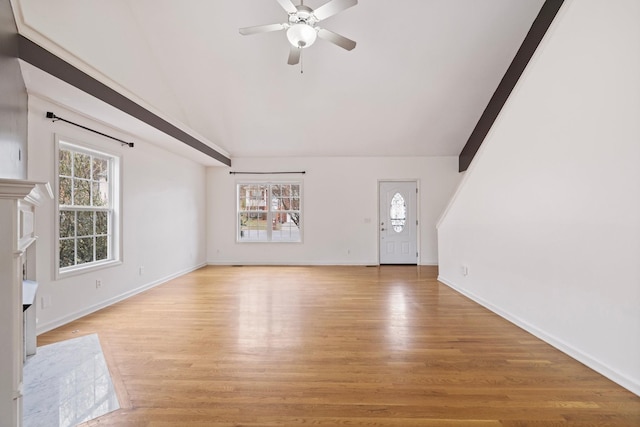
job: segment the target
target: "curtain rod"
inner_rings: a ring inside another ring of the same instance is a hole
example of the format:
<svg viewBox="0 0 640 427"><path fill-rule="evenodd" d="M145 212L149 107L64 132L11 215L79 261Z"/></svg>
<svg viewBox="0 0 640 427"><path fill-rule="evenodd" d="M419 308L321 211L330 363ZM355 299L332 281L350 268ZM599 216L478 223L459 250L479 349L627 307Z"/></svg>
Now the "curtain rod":
<svg viewBox="0 0 640 427"><path fill-rule="evenodd" d="M259 175L274 174L306 174L306 171L290 171L270 172L251 172L243 171L245 172L235 171L230 171L229 173L233 175L240 174L255 174Z"/></svg>
<svg viewBox="0 0 640 427"><path fill-rule="evenodd" d="M50 119L54 122L59 120L81 128L95 133L100 135L114 140L119 142L123 145L126 145L130 147L134 147L134 142L127 142L112 136L103 133L84 126L70 121L57 116L52 112L47 112L46 117Z"/></svg>

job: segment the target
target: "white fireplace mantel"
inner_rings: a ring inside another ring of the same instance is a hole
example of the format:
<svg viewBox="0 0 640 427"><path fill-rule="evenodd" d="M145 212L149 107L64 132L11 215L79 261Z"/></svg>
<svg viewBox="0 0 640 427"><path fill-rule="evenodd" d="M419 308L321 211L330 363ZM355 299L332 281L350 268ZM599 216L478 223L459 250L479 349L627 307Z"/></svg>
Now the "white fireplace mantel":
<svg viewBox="0 0 640 427"><path fill-rule="evenodd" d="M36 243L35 226L35 208L53 195L48 183L8 179L0 179L0 322L3 326L0 330L0 369L2 373L0 378L0 427L22 425L22 388L23 374L22 367L26 351L26 343L24 331L25 316L23 312L23 282L27 280L35 280L36 263L35 250Z"/></svg>

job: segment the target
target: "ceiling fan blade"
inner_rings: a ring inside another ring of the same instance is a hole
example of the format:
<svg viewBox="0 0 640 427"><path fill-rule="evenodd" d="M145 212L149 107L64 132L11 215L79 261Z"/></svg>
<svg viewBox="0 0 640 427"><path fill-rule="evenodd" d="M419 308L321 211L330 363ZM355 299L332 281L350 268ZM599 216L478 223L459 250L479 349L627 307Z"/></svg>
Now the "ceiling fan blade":
<svg viewBox="0 0 640 427"><path fill-rule="evenodd" d="M239 29L240 34L244 35L248 35L260 33L277 31L286 29L286 24L268 24L264 25L242 28Z"/></svg>
<svg viewBox="0 0 640 427"><path fill-rule="evenodd" d="M295 65L299 63L302 49L291 45L290 50L288 61L289 66L290 65Z"/></svg>
<svg viewBox="0 0 640 427"><path fill-rule="evenodd" d="M289 0L277 0L280 5L284 8L286 12L290 14L295 13L298 11L295 5Z"/></svg>
<svg viewBox="0 0 640 427"><path fill-rule="evenodd" d="M359 0L332 0L315 9L313 13L318 20L323 20L340 12L357 4Z"/></svg>
<svg viewBox="0 0 640 427"><path fill-rule="evenodd" d="M318 37L333 43L342 48L349 51L356 47L356 42L338 34L320 27L318 31Z"/></svg>

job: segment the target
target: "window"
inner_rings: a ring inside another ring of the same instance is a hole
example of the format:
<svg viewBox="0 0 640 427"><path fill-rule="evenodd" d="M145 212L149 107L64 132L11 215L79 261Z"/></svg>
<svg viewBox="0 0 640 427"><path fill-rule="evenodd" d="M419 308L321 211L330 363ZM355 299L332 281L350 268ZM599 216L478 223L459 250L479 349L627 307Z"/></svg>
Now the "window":
<svg viewBox="0 0 640 427"><path fill-rule="evenodd" d="M238 230L237 241L242 242L301 242L301 183L242 183L237 185L237 206Z"/></svg>
<svg viewBox="0 0 640 427"><path fill-rule="evenodd" d="M391 224L393 228L396 233L400 233L404 228L406 221L406 204L404 199L400 193L395 193L391 201L390 212L390 216Z"/></svg>
<svg viewBox="0 0 640 427"><path fill-rule="evenodd" d="M57 256L58 274L62 275L112 263L119 261L118 231L119 181L119 158L111 155L58 140L58 159L57 166L58 174L57 197L58 209L57 232Z"/></svg>

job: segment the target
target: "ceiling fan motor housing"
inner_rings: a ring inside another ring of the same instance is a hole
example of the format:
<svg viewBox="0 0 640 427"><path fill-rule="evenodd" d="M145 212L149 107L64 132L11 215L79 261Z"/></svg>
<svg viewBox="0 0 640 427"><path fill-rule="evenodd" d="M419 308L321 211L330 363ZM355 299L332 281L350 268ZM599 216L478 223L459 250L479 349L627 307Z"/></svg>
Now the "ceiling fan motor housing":
<svg viewBox="0 0 640 427"><path fill-rule="evenodd" d="M307 24L311 26L315 26L318 22L317 18L313 14L313 9L310 8L304 5L296 5L297 11L298 12L289 14L289 24L303 23Z"/></svg>
<svg viewBox="0 0 640 427"><path fill-rule="evenodd" d="M298 12L289 14L289 27L286 34L289 41L293 46L300 48L305 48L310 46L317 40L317 30L315 26L318 21L313 14L313 10L307 6L301 5L296 6Z"/></svg>

